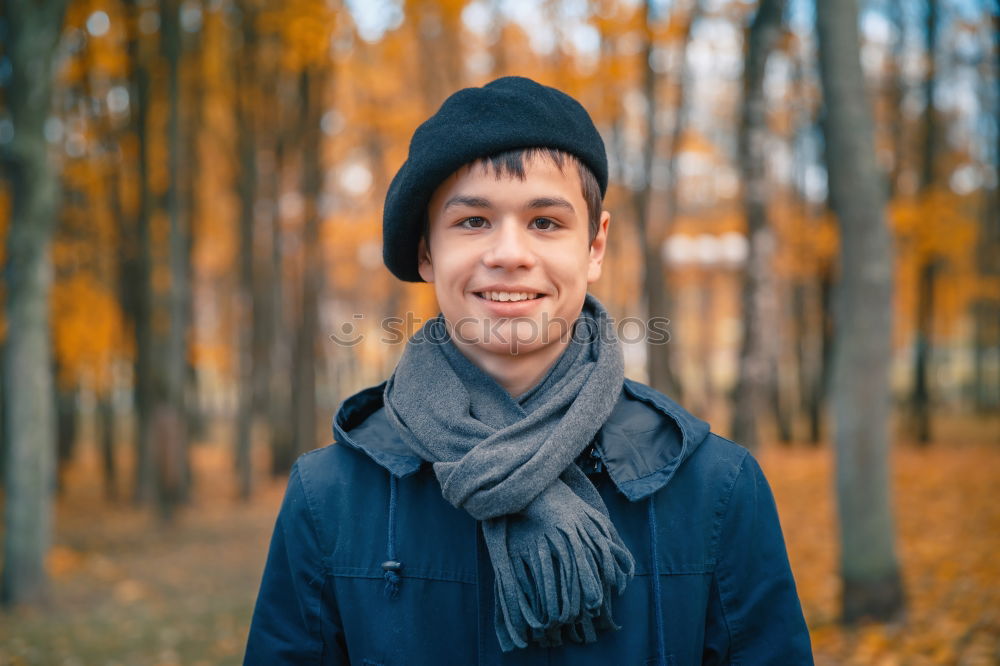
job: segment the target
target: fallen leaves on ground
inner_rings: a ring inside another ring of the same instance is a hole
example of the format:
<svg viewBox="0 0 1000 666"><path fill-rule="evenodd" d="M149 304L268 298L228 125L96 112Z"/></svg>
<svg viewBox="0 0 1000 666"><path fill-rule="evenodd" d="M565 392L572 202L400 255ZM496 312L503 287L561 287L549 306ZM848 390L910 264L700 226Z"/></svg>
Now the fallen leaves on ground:
<svg viewBox="0 0 1000 666"><path fill-rule="evenodd" d="M901 566L907 604L904 619L890 624L868 623L846 629L838 623L840 588L834 484L834 451L830 448L770 446L759 455L777 501L791 561L818 665L873 665L877 666L947 664L971 666L1000 664L1000 480L1000 424L994 416L988 420L945 422L938 442L925 448L904 440L896 444L891 455L893 508L897 533L896 548Z"/></svg>

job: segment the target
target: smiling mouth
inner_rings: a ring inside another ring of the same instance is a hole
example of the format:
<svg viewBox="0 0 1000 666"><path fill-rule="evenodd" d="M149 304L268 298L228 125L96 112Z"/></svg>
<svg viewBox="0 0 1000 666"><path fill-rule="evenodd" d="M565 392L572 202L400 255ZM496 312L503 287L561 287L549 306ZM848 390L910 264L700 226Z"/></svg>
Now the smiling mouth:
<svg viewBox="0 0 1000 666"><path fill-rule="evenodd" d="M485 300L496 302L517 302L538 299L542 294L527 292L490 291L489 291L474 292L476 296Z"/></svg>

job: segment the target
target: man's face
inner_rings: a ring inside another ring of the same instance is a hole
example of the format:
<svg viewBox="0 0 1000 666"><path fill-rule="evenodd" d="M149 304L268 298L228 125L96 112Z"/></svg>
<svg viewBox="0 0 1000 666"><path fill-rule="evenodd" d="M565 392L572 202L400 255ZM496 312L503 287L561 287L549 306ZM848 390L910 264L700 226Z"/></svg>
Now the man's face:
<svg viewBox="0 0 1000 666"><path fill-rule="evenodd" d="M436 189L429 204L429 252L423 240L419 249L419 273L426 282L433 283L438 303L456 342L471 356L527 354L564 345L580 313L588 286L600 277L610 215L603 211L597 235L591 243L587 209L576 167L568 160L561 169L547 157L525 158L525 179L497 176L494 171L480 164L463 166Z"/></svg>

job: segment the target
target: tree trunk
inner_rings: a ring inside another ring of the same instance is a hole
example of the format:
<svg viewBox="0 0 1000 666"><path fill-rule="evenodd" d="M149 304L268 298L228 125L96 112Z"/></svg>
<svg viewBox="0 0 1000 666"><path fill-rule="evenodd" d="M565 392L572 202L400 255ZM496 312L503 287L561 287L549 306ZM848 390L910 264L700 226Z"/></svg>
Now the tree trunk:
<svg viewBox="0 0 1000 666"><path fill-rule="evenodd" d="M204 437L207 425L205 412L199 398L198 373L190 343L195 316L193 259L195 248L195 234L198 209L198 180L202 173L198 143L203 122L204 92L206 84L203 41L200 33L184 35L181 40L182 48L182 60L186 57L189 63L189 102L183 106L188 110L183 115L184 126L182 143L183 149L181 184L183 218L187 222L182 226L184 248L182 253L183 271L186 286L184 296L185 364L183 383L183 403L188 445ZM185 455L184 502L189 501L193 483L193 474L190 455ZM195 7L203 12L207 10L202 0L190 0L182 6Z"/></svg>
<svg viewBox="0 0 1000 666"><path fill-rule="evenodd" d="M783 390L784 384L781 378L781 357L776 353L769 353L770 363L769 373L770 377L769 386L770 401L776 429L776 437L779 444L786 445L791 444L793 437L793 430L790 411L785 403L787 399ZM776 321L775 326L780 325Z"/></svg>
<svg viewBox="0 0 1000 666"><path fill-rule="evenodd" d="M271 459L270 471L273 478L289 472L295 459L293 423L294 415L289 381L292 358L290 302L294 293L290 283L284 260L285 246L277 205L275 205L271 229L271 270L274 277L271 284L271 299L274 305L273 311L270 362L274 370L270 375L268 413ZM271 200L276 204L281 198L281 175L285 168L291 133L289 128L299 124L287 122L286 115L297 104L290 92L290 81L275 74L275 125L278 129L274 152L274 168L266 181Z"/></svg>
<svg viewBox="0 0 1000 666"><path fill-rule="evenodd" d="M885 182L876 164L873 120L860 67L857 0L817 3L820 68L826 108L824 128L831 203L840 225L840 278L836 299L836 344L833 372L833 415L836 426L838 514L841 544L842 620L850 623L866 617L882 620L898 617L903 607L903 592L894 542L895 533L890 501L888 464L890 399L889 370L891 356L893 259L890 235L885 217Z"/></svg>
<svg viewBox="0 0 1000 666"><path fill-rule="evenodd" d="M931 359L931 334L933 323L935 282L937 272L940 266L937 261L932 260L924 263L920 266L917 283L915 359L914 360L914 384L912 390L912 414L914 433L919 445L928 445L932 437L931 430L930 406L929 366Z"/></svg>
<svg viewBox="0 0 1000 666"><path fill-rule="evenodd" d="M301 74L300 89L303 112L303 192L306 210L301 244L303 254L300 317L293 355L293 407L295 416L293 421L294 449L298 455L316 447L316 336L319 328L318 309L323 272L319 233L320 217L319 201L322 169L320 150L321 146L320 123L323 101L324 79L322 70L312 65Z"/></svg>
<svg viewBox="0 0 1000 666"><path fill-rule="evenodd" d="M938 17L938 0L926 0L927 10L925 21L925 56L927 63L927 70L924 83L923 137L920 184L922 190L926 190L935 183L938 134L936 111L936 60Z"/></svg>
<svg viewBox="0 0 1000 666"><path fill-rule="evenodd" d="M819 371L811 388L810 425L810 440L817 445L821 442L823 435L823 406L829 393L832 379L834 327L833 316L833 282L832 267L824 267L821 271L818 282L819 297L820 301L818 312L820 319L820 342Z"/></svg>
<svg viewBox="0 0 1000 666"><path fill-rule="evenodd" d="M492 70L495 77L506 76L508 67L506 52L506 41L504 37L504 30L506 23L503 11L503 0L490 0L489 4L490 10L490 34L494 35L494 41L491 47L490 52L492 59Z"/></svg>
<svg viewBox="0 0 1000 666"><path fill-rule="evenodd" d="M436 109L448 95L461 86L463 75L463 67L460 55L461 51L458 41L461 37L461 25L456 23L457 13L447 5L433 0L420 0L408 3L407 11L415 28L419 61L420 82L428 115Z"/></svg>
<svg viewBox="0 0 1000 666"><path fill-rule="evenodd" d="M890 126L892 153L892 163L887 182L889 200L893 199L897 194L904 165L905 138L904 133L905 128L903 106L906 89L903 71L903 65L906 29L906 23L902 9L902 0L891 0L888 9L888 15L896 31L892 45L892 52L890 61L889 108L892 115Z"/></svg>
<svg viewBox="0 0 1000 666"><path fill-rule="evenodd" d="M1000 347L1000 304L985 298L978 301L973 305L974 335L973 347L974 351L975 367L973 392L975 407L982 414L994 413L1000 406L1000 360L990 351Z"/></svg>
<svg viewBox="0 0 1000 666"><path fill-rule="evenodd" d="M799 399L796 408L801 414L809 415L811 399L810 392L816 368L813 362L815 341L810 324L809 307L811 294L808 282L803 279L797 279L792 286L792 319L794 323L796 380Z"/></svg>
<svg viewBox="0 0 1000 666"><path fill-rule="evenodd" d="M74 456L77 436L78 414L76 406L77 396L77 391L58 386L59 371L56 363L52 371L55 388L54 397L57 413L57 446L56 487L57 493L61 495L65 487L63 477Z"/></svg>
<svg viewBox="0 0 1000 666"><path fill-rule="evenodd" d="M98 429L98 436L100 440L100 446L102 469L102 476L105 498L110 502L115 502L118 498L116 454L115 449L115 414L112 400L110 395L106 394L100 398L97 407Z"/></svg>
<svg viewBox="0 0 1000 666"><path fill-rule="evenodd" d="M131 229L123 209L121 198L123 161L118 128L108 119L104 128L106 143L105 149L108 154L117 156L104 172L108 197L108 206L118 234L117 252L108 247L109 260L105 267L105 277L109 285L114 285L118 295L124 322L129 322L128 291L124 286L128 259L134 248L132 244ZM112 380L107 383L98 394L98 424L104 474L103 479L106 499L110 502L117 502L120 495L118 485L118 466L115 445L115 414L113 398L116 382Z"/></svg>
<svg viewBox="0 0 1000 666"><path fill-rule="evenodd" d="M670 283L669 273L664 273L661 251L663 243L671 232L679 212L679 193L678 160L682 138L687 127L688 90L690 73L687 63L687 53L694 23L701 17L702 0L693 0L684 18L683 31L677 51L679 64L675 76L674 120L667 148L666 178L663 216L659 230L654 233L655 242L649 247L657 252L654 263L659 271L661 288L656 295L657 313L666 316L677 310L674 289ZM674 368L674 361L671 357L674 347L659 344L654 356L658 380L680 401L683 397L683 383ZM656 105L652 104L648 112L655 114ZM647 61L647 67L651 67L651 63Z"/></svg>
<svg viewBox="0 0 1000 666"><path fill-rule="evenodd" d="M4 492L6 480L7 442L7 430L5 412L6 404L5 374L0 367L0 493ZM0 340L0 359L5 358L5 341Z"/></svg>
<svg viewBox="0 0 1000 666"><path fill-rule="evenodd" d="M830 318L831 268L829 260L823 259L812 274L807 277L796 287L797 293L795 300L799 357L799 390L802 396L802 409L806 415L808 427L808 441L814 445L820 444L822 436L822 418L829 376L832 323ZM797 110L798 145L795 151L796 184L801 200L801 215L808 225L809 233L813 233L817 221L807 182L807 168L811 158L800 136L812 133L815 121L810 99L810 93L805 71L812 66L805 49L800 47L794 59L793 82Z"/></svg>
<svg viewBox="0 0 1000 666"><path fill-rule="evenodd" d="M989 219L993 220L990 228L993 232L990 237L993 241L992 248L992 257L1000 260L1000 188L994 185L990 204L986 208L988 213L992 207L993 214ZM1000 76L1000 0L993 0L992 22L994 67L992 80L996 81ZM1000 161L1000 131L994 131L994 153L995 167ZM994 111L994 118L1000 116L1000 95L994 95L995 104ZM1000 261L989 263L996 271L1000 271Z"/></svg>
<svg viewBox="0 0 1000 666"><path fill-rule="evenodd" d="M973 391L977 411L987 413L1000 408L1000 360L990 351L1000 347L1000 303L994 298L985 297L973 303L975 373ZM984 190L980 210L977 249L977 261L979 273L988 279L997 279L1000 275L1000 187ZM994 1L992 15L993 59L983 58L980 64L980 97L987 109L991 95L994 101L993 116L1000 117L1000 96L992 94L994 83L1000 75L1000 2ZM995 132L992 157L995 165L1000 162L1000 132Z"/></svg>
<svg viewBox="0 0 1000 666"><path fill-rule="evenodd" d="M1 155L13 197L6 252L6 337L3 362L4 386L18 386L18 391L4 390L7 441L5 469L4 558L0 589L0 605L39 603L45 598L49 586L44 561L51 542L55 449L55 411L53 401L49 305L52 270L50 248L57 210L58 182L48 160L44 123L50 112L52 88L52 63L65 12L65 0L5 0L0 10L6 25L5 52L11 67L8 94L4 96L15 134Z"/></svg>
<svg viewBox="0 0 1000 666"><path fill-rule="evenodd" d="M764 330L765 325L777 326L772 260L776 241L768 220L767 203L769 188L765 167L767 131L764 79L767 58L779 38L785 0L762 0L747 37L743 84L743 101L739 140L739 153L743 184L743 204L746 217L749 249L742 280L743 336L740 355L738 380L734 388L731 437L753 451L759 446L759 436L756 415L763 411L763 396L776 391L776 373L772 372L774 359L769 357L766 337L774 334ZM772 395L776 412L778 396Z"/></svg>
<svg viewBox="0 0 1000 666"><path fill-rule="evenodd" d="M185 494L185 481L188 471L187 421L185 408L187 315L187 305L190 288L187 273L185 220L180 211L180 153L182 146L180 127L180 94L179 76L181 52L179 4L176 0L161 0L162 52L167 68L167 125L168 183L165 201L169 223L168 244L169 289L165 301L169 323L162 355L158 357L163 369L157 373L164 380L158 394L154 417L156 455L157 501L160 517L170 520Z"/></svg>
<svg viewBox="0 0 1000 666"><path fill-rule="evenodd" d="M657 91L657 76L651 62L654 50L653 38L651 25L653 10L652 0L647 0L644 16L643 30L645 42L643 52L643 93L647 103L645 123L645 140L642 152L643 184L634 192L633 201L638 235L643 248L643 295L649 325L655 319L662 319L672 317L674 304L671 291L667 286L661 249L666 232L660 224L653 224L650 213L653 186L652 179L653 163L658 142L658 133L656 125ZM650 385L678 400L682 399L681 384L672 367L670 340L657 343L646 343L648 381Z"/></svg>
<svg viewBox="0 0 1000 666"><path fill-rule="evenodd" d="M718 330L714 315L715 309L715 295L718 291L715 279L716 273L712 268L701 272L697 289L698 302L699 340L693 353L696 355L698 366L704 369L701 379L702 405L695 413L708 413L715 402L716 393L712 369L714 364L712 359L715 348L715 341L713 333Z"/></svg>
<svg viewBox="0 0 1000 666"><path fill-rule="evenodd" d="M135 135L137 150L138 209L133 229L123 229L122 293L126 318L131 321L135 345L135 356L133 368L133 384L135 419L135 460L133 494L133 502L140 505L151 502L155 494L155 485L150 426L154 395L153 374L154 370L151 287L150 223L152 210L152 195L150 189L149 164L148 123L150 96L150 72L148 48L142 45L138 30L138 23L142 9L136 0L128 0L127 7L129 33L127 47L130 64L130 117L131 131Z"/></svg>
<svg viewBox="0 0 1000 666"><path fill-rule="evenodd" d="M254 275L255 261L255 198L257 175L254 112L256 107L253 92L257 84L255 72L256 14L247 2L242 8L242 39L234 67L236 74L236 100L237 136L240 157L238 191L240 206L239 229L239 325L237 331L238 400L234 432L236 438L234 443L238 496L243 500L249 499L252 493L253 468L251 459L256 380L254 351L257 347L260 334Z"/></svg>
<svg viewBox="0 0 1000 666"><path fill-rule="evenodd" d="M920 444L927 445L933 436L930 414L931 402L929 374L932 352L932 334L934 318L933 299L934 281L938 266L938 259L932 255L919 257L917 305L914 350L914 375L911 400L912 421L915 435ZM926 197L934 186L938 136L935 101L936 79L936 57L938 0L927 0L927 10L925 30L925 46L928 69L924 84L923 143L920 184L921 194Z"/></svg>
<svg viewBox="0 0 1000 666"><path fill-rule="evenodd" d="M102 283L113 287L117 293L123 321L129 326L128 293L124 286L125 267L129 257L133 256L133 232L123 208L122 196L123 180L127 178L123 156L121 125L106 101L107 84L100 76L86 75L82 82L82 93L86 98L96 100L93 119L97 146L90 158L91 167L103 183L106 206L113 224L114 234L97 238L100 257L96 262L96 276ZM94 388L95 402L96 435L102 475L101 481L106 501L113 504L119 499L115 445L115 413L112 397L116 382L111 377L117 357L104 370L106 379L97 381ZM86 48L83 53L83 67L91 74L101 71L100 56L94 49Z"/></svg>

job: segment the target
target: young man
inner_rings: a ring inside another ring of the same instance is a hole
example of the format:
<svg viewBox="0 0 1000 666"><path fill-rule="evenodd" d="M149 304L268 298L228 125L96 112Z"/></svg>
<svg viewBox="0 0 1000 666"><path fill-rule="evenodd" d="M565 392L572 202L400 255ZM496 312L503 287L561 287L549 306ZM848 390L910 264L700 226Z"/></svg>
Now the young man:
<svg viewBox="0 0 1000 666"><path fill-rule="evenodd" d="M406 161L390 185L384 212L384 261L400 280L432 282L441 313L414 334L390 380L345 400L334 419L335 444L301 456L292 472L271 545L248 641L245 664L602 664L812 664L809 638L791 574L773 499L761 470L746 450L710 432L708 425L653 389L624 378L622 354L607 313L586 289L600 277L610 218L600 205L608 182L603 142L584 108L560 91L515 76L454 93L414 134Z"/></svg>

